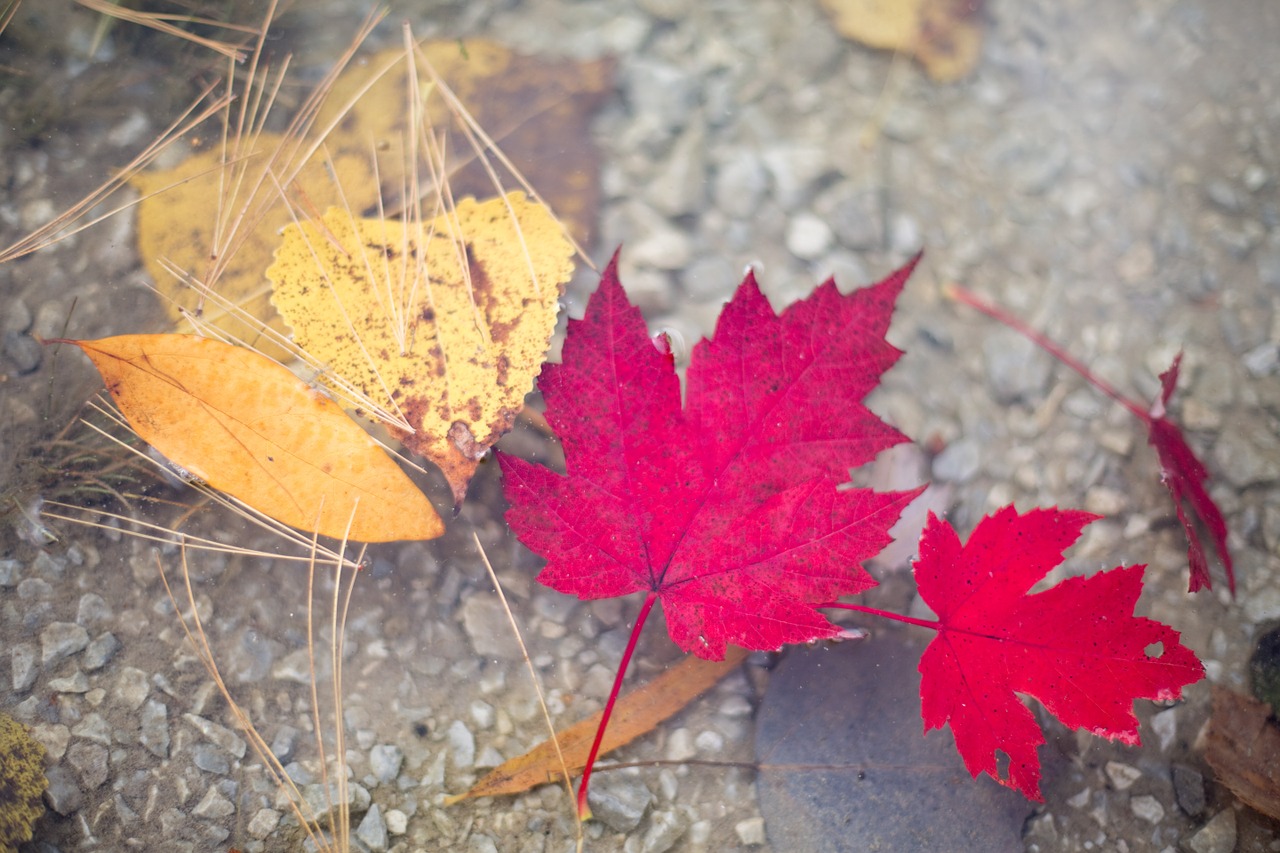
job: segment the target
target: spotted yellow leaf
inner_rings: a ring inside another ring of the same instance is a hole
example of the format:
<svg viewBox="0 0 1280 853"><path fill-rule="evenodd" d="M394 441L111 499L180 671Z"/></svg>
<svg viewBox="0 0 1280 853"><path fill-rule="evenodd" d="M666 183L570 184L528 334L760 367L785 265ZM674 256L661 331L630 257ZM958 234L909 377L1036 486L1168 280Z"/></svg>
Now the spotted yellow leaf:
<svg viewBox="0 0 1280 853"><path fill-rule="evenodd" d="M484 202L464 198L452 213L418 225L382 218L356 219L343 210L330 209L322 219L287 227L267 275L275 287L273 303L293 329L294 341L376 404L400 413L411 430L392 429L407 447L441 467L459 504L482 456L512 424L542 362L555 324L559 296L572 271L572 248L559 223L545 207L514 193Z"/></svg>

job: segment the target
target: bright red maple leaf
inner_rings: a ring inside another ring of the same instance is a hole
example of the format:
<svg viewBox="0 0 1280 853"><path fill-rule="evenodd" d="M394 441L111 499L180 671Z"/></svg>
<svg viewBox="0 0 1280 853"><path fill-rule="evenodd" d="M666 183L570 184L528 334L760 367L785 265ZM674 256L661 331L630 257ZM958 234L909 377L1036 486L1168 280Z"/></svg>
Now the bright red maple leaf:
<svg viewBox="0 0 1280 853"><path fill-rule="evenodd" d="M1204 546L1194 520L1198 518L1208 532L1222 561L1230 592L1234 596L1235 582L1232 558L1227 545L1227 527L1222 513L1207 491L1208 471L1189 446L1179 426L1168 418L1167 407L1176 386L1182 354L1176 356L1170 368L1160 375L1161 394L1148 410L1090 372L1087 367L1056 344L1015 317L954 283L947 288L948 294L1022 334L1072 369L1105 394L1120 403L1144 424L1148 431L1149 443L1156 449L1161 468L1161 480L1172 496L1176 513L1188 539L1189 592L1212 587Z"/></svg>
<svg viewBox="0 0 1280 853"><path fill-rule="evenodd" d="M875 584L859 565L889 542L888 530L916 492L883 493L835 487L882 449L906 440L860 402L901 354L884 340L893 304L915 262L876 285L843 297L829 280L807 299L776 315L749 273L720 317L714 337L695 346L691 357L684 410L673 360L662 340L651 340L640 312L628 303L616 274L616 255L581 321L570 321L561 364L545 366L538 381L547 405L547 420L564 444L567 475L499 453L510 510L505 518L523 543L549 560L538 581L566 593L591 600L648 590L661 600L673 641L709 661L722 659L727 643L765 651L838 633L813 605Z"/></svg>
<svg viewBox="0 0 1280 853"><path fill-rule="evenodd" d="M1028 593L1062 558L1062 553L1097 516L1081 511L1038 509L1020 515L1008 506L983 519L963 547L952 527L930 514L914 570L920 594L938 616L937 623L923 623L939 631L920 661L922 712L926 731L950 724L961 756L973 777L984 772L1033 799L1040 801L1038 747L1045 740L1033 715L1014 693L1033 696L1065 725L1131 744L1139 743L1138 722L1133 712L1134 699L1176 700L1183 687L1203 677L1203 667L1192 651L1181 645L1176 631L1156 621L1132 615L1142 588L1142 564L1067 580L1040 593ZM1008 757L1007 777L999 777L997 751Z"/></svg>
<svg viewBox="0 0 1280 853"><path fill-rule="evenodd" d="M843 296L831 280L778 316L748 274L720 316L713 339L700 342L692 351L683 410L679 380L665 338L654 340L617 279L615 254L581 321L570 321L560 365L545 365L539 380L549 423L565 445L566 475L499 453L509 508L505 518L523 543L548 561L538 580L584 600L647 592L606 709L604 725L641 627L655 601L661 600L671 638L682 648L708 660L722 660L728 643L762 651L834 636L840 631L815 609L816 604L875 585L860 565L890 542L888 530L918 491L886 493L836 487L848 479L848 470L870 461L880 450L907 440L864 407L862 400L901 353L884 340L893 305L916 260L878 284ZM585 813L585 791L594 749L579 794L579 814Z"/></svg>

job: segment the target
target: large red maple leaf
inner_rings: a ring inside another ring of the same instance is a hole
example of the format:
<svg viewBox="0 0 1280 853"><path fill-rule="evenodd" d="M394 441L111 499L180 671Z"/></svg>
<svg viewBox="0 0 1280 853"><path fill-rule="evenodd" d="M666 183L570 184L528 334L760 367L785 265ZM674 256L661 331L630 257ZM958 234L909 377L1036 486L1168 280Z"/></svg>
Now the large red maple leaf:
<svg viewBox="0 0 1280 853"><path fill-rule="evenodd" d="M1192 651L1180 644L1178 632L1158 622L1133 615L1145 566L1139 565L1068 580L1035 595L1028 591L1062 560L1062 553L1097 516L1079 511L1036 509L1021 515L1008 506L981 521L964 547L951 527L930 514L914 571L920 594L938 616L937 623L920 623L939 631L920 660L922 712L926 731L950 724L961 756L973 777L984 772L1033 799L1040 801L1038 747L1045 741L1033 714L1014 694L1033 696L1065 725L1131 744L1140 743L1133 701L1139 698L1166 700L1178 698L1183 687L1203 677L1203 667ZM997 751L1008 757L1007 776L999 775Z"/></svg>
<svg viewBox="0 0 1280 853"><path fill-rule="evenodd" d="M680 385L665 337L651 340L640 312L629 304L617 276L615 254L581 321L570 321L560 365L545 365L539 379L549 423L565 445L566 475L500 453L509 524L523 543L548 561L538 580L560 591L588 600L646 591L578 788L578 812L585 818L589 775L639 633L655 602L661 600L671 638L682 648L708 660L722 660L728 643L762 651L839 634L814 605L875 585L860 565L890 542L888 530L918 491L886 493L836 487L880 450L907 440L864 407L862 400L901 353L884 340L894 303L916 260L878 284L843 297L831 280L778 316L748 274L718 321L714 336L692 351L683 410Z"/></svg>
<svg viewBox="0 0 1280 853"><path fill-rule="evenodd" d="M720 318L713 338L699 343L692 352L684 409L673 360L662 339L651 340L640 312L629 304L617 277L615 255L581 321L570 321L561 364L545 366L539 379L549 422L564 444L567 475L499 453L510 510L505 518L523 543L549 561L537 579L562 592L591 600L646 591L661 600L671 638L681 647L711 661L722 659L728 643L762 651L836 635L839 631L812 606L875 584L859 565L887 545L889 528L917 492L883 493L835 487L856 467L905 438L866 409L861 400L901 354L884 340L894 302L915 261L877 285L842 296L831 280L778 316L748 274Z"/></svg>

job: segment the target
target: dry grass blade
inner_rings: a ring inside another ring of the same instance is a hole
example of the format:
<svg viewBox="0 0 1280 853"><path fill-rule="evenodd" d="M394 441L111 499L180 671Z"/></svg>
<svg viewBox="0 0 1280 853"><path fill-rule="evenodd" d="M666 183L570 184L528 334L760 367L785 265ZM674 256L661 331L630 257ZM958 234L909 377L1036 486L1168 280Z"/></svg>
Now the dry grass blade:
<svg viewBox="0 0 1280 853"><path fill-rule="evenodd" d="M325 816L309 814L310 805L257 728L250 716L232 695L221 674L199 614L188 565L186 549L184 544L181 549L182 572L190 622L178 603L158 554L156 559L161 578L184 633L225 702L237 726L247 739L259 761L277 786L287 797L289 807L313 849L325 853L337 853L350 850L350 815L346 774L342 772L345 753L342 720L341 680L341 651L347 613L358 568L352 568L350 581L344 586L341 580L342 567L338 565L331 610L331 647L337 772L336 777L336 798L331 794L316 676L314 622L314 591L317 562L313 549L308 570L307 644L311 673L311 700L319 766L326 800L328 832L320 825ZM354 562L344 561L347 566L358 566L363 559L363 549ZM345 554L346 541L339 550Z"/></svg>
<svg viewBox="0 0 1280 853"><path fill-rule="evenodd" d="M152 163L165 149L213 116L226 109L232 101L231 96L225 95L209 100L215 86L210 84L174 122L114 176L57 217L0 252L0 263L8 262L43 249L137 205L142 199L119 206L88 221L75 224L91 210L124 186L132 177Z"/></svg>
<svg viewBox="0 0 1280 853"><path fill-rule="evenodd" d="M518 624L508 602L499 580L480 541L478 534L473 530L471 534L512 630L513 635L519 645L522 657L535 690L544 721L550 736L549 740L553 747L557 761L561 770L561 781L572 805L575 797L571 781L571 774L564 755L550 714L537 670L534 666ZM576 849L579 853L583 850L584 840L581 821L577 820L575 815L574 824L576 836ZM445 805L449 804L456 798L448 798Z"/></svg>
<svg viewBox="0 0 1280 853"><path fill-rule="evenodd" d="M232 31L257 35L257 29L194 16L137 11L106 0L75 0L81 5L100 14L123 21L151 28L163 33L181 38L238 62L243 62L245 58L244 46L204 37L175 25L175 21L222 28Z"/></svg>

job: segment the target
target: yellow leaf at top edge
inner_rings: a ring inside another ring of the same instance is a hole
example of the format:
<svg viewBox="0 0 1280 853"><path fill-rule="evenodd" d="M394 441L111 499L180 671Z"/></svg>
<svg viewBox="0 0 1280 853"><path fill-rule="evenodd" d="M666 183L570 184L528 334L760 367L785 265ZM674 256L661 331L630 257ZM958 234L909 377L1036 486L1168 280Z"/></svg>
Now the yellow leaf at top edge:
<svg viewBox="0 0 1280 853"><path fill-rule="evenodd" d="M268 276L275 286L273 304L292 327L296 343L379 405L401 412L414 431L396 433L406 446L441 467L459 505L480 459L514 421L541 365L556 322L559 295L572 272L572 249L559 223L546 208L516 193L481 203L464 198L454 212L418 226L382 219L354 219L341 210L330 210L321 221L287 227Z"/></svg>
<svg viewBox="0 0 1280 853"><path fill-rule="evenodd" d="M430 502L380 446L333 401L295 377L290 371L252 350L189 335L126 335L91 341L74 341L96 365L122 414L145 442L195 477L268 516L296 528L335 538L344 537L363 542L428 539L441 535L444 525Z"/></svg>

